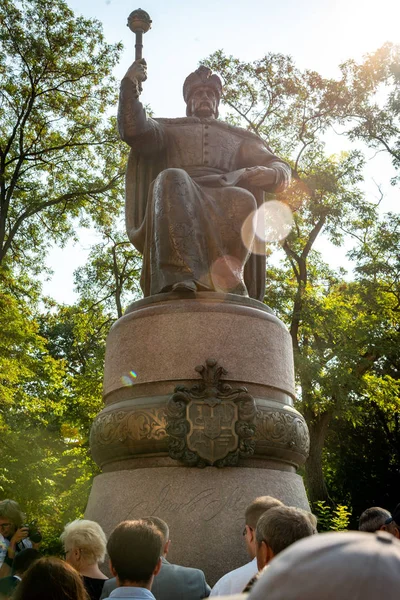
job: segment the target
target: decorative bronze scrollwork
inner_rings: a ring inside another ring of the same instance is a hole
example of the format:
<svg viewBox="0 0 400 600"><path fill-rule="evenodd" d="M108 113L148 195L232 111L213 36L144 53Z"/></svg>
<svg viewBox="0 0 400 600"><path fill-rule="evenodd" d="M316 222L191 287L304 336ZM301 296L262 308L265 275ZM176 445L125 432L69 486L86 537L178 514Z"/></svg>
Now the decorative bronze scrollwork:
<svg viewBox="0 0 400 600"><path fill-rule="evenodd" d="M228 372L213 359L207 359L205 365L197 366L195 370L201 375L202 380L190 388L178 385L167 404L166 414L167 418L166 432L169 436L169 457L182 461L188 466L204 467L210 465L221 467L238 465L239 458L249 457L255 453L255 433L256 403L245 387L234 389L220 378Z"/></svg>

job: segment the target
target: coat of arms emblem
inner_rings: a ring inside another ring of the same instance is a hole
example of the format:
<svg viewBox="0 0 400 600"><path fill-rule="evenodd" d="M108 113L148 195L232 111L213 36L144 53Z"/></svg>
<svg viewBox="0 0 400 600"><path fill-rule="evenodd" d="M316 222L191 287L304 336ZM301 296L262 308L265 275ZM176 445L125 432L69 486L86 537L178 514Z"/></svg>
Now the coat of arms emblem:
<svg viewBox="0 0 400 600"><path fill-rule="evenodd" d="M167 432L170 437L169 448L169 457L183 461L186 465L203 467L208 465L223 466L234 466L238 464L239 458L253 455L255 446L254 442L256 407L255 400L244 387L234 389L221 380L221 376L227 374L226 370L217 364L217 360L207 359L205 366L196 367L203 380L189 389L183 386L177 386L167 405Z"/></svg>

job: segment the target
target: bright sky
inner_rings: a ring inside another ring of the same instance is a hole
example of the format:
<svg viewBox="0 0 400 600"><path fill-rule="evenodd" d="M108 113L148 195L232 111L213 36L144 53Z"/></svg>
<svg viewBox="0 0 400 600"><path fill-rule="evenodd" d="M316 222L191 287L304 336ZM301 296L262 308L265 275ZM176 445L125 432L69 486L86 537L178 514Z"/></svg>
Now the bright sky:
<svg viewBox="0 0 400 600"><path fill-rule="evenodd" d="M338 76L338 65L349 58L361 59L364 54L375 50L386 41L400 43L400 2L396 0L382 0L378 3L368 0L279 0L275 2L260 0L244 3L237 0L202 0L198 2L178 0L147 0L141 7L149 13L153 23L152 28L144 37L143 55L148 63L148 79L144 85L142 101L150 104L156 116L170 117L185 116L185 107L182 96L182 85L186 76L197 67L199 61L218 49L246 61L260 58L270 51L292 55L298 67L315 69L325 76ZM100 19L108 42L122 41L125 48L115 74L118 78L122 77L134 58L134 35L126 25L128 14L139 7L126 0L66 0L77 14ZM45 292L51 294L57 301L68 303L74 300L72 277L73 270L85 261L92 236L82 232L82 241L76 245L69 244L65 249L52 251L48 261L55 273L51 282L46 283ZM398 191L391 189L388 183L393 172L383 157L371 160L370 181L374 178L378 183L385 182L387 211L398 205Z"/></svg>

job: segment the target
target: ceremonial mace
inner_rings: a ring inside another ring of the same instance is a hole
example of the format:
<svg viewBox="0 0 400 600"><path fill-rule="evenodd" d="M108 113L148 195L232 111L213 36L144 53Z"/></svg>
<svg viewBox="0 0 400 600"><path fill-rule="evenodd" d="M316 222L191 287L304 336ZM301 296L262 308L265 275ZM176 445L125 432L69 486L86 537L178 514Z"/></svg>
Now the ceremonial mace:
<svg viewBox="0 0 400 600"><path fill-rule="evenodd" d="M152 22L148 13L140 8L135 10L129 15L127 25L133 33L135 33L136 38L135 49L135 60L138 60L142 58L142 51L143 45L142 40L143 38L143 34L147 32L151 27Z"/></svg>

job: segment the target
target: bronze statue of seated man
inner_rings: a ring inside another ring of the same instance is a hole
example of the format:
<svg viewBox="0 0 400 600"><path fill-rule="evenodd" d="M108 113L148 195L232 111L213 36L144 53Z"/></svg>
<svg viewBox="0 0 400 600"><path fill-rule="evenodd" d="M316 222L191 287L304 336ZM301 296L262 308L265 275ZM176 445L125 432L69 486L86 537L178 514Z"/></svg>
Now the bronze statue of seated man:
<svg viewBox="0 0 400 600"><path fill-rule="evenodd" d="M263 300L265 287L265 254L255 238L253 228L248 226L243 240L243 226L246 220L263 202L263 192L283 191L290 184L291 170L287 164L272 153L259 137L250 132L218 120L218 107L222 92L221 80L206 67L202 66L185 79L183 93L187 106L186 117L172 119L147 117L139 98L142 83L147 77L147 67L143 58L133 63L121 83L118 119L121 138L131 146L126 179L126 220L129 239L144 256L141 284L145 297L172 290L187 293L199 291L228 292Z"/></svg>

